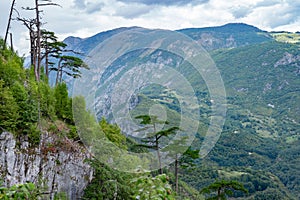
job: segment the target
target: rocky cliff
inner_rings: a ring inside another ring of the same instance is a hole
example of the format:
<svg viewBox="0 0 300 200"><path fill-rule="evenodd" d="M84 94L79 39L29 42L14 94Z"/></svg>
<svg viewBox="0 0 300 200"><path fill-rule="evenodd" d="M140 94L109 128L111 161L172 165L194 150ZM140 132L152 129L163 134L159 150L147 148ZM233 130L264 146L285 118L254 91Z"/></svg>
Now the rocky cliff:
<svg viewBox="0 0 300 200"><path fill-rule="evenodd" d="M53 199L56 193L64 192L69 199L79 199L83 194L84 189L91 179L93 174L93 170L84 160L89 157L87 151L82 146L71 141L66 138L60 138L48 134L44 134L38 147L33 148L28 146L28 142L22 141L19 146L12 134L3 131L0 135L0 174L6 187L8 187L18 183L32 182L46 189L42 192L50 193L47 199Z"/></svg>

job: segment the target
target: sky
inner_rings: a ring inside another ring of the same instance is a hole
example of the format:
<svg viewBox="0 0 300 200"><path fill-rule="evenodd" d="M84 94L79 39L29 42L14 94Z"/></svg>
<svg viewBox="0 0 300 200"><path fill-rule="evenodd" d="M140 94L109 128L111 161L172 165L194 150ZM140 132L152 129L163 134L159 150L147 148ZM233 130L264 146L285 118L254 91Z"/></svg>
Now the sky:
<svg viewBox="0 0 300 200"><path fill-rule="evenodd" d="M83 38L89 37L103 31L109 30L120 27L140 26L146 28L156 28L174 30L195 27L202 27L217 26L235 22L246 23L268 31L288 31L293 32L300 31L300 0L50 0L61 6L44 6L42 16L43 28L55 32L61 41L68 36L75 36ZM29 37L27 28L21 22L13 21L10 30L13 34L13 40L14 46L21 55L28 54ZM0 37L4 37L12 0L0 0ZM22 7L33 7L35 0L16 0L16 10L19 12L14 12L13 17L19 17L32 18L34 12L22 9ZM43 4L43 0L39 1Z"/></svg>

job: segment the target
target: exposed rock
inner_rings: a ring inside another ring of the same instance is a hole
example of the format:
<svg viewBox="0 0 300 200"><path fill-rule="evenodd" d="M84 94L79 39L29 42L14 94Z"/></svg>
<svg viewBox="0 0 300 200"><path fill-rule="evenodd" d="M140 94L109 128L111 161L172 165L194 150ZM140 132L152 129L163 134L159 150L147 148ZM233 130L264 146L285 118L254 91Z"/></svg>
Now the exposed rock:
<svg viewBox="0 0 300 200"><path fill-rule="evenodd" d="M275 68L279 66L287 65L297 61L300 61L300 57L299 56L295 56L287 52L285 52L284 56L274 64L274 66Z"/></svg>
<svg viewBox="0 0 300 200"><path fill-rule="evenodd" d="M70 141L66 138L60 138L60 140L54 136L44 134L39 146L36 148L30 148L27 141L21 143L20 147L16 147L16 141L13 136L13 135L7 132L3 132L0 136L0 173L4 180L4 186L9 187L15 184L21 183L32 182L38 185L46 186L46 192L50 192L48 199L53 199L55 193L61 192L65 192L69 199L79 199L83 194L84 189L92 178L93 170L84 160L89 157L87 151L80 145Z"/></svg>
<svg viewBox="0 0 300 200"><path fill-rule="evenodd" d="M272 83L266 83L266 84L263 90L263 93L266 93L267 91L272 89Z"/></svg>

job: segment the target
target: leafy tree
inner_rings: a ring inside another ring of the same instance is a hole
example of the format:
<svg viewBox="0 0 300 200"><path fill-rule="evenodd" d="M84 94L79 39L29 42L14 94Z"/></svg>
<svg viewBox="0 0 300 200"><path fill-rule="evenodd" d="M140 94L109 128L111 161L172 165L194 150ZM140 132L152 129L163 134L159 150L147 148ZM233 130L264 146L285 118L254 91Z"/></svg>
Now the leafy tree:
<svg viewBox="0 0 300 200"><path fill-rule="evenodd" d="M68 92L66 83L60 83L62 84L58 84L55 88L54 95L56 100L55 103L55 107L56 115L57 117L70 123L74 122L73 121L72 108L72 102L68 95Z"/></svg>
<svg viewBox="0 0 300 200"><path fill-rule="evenodd" d="M289 199L288 197L283 195L281 192L276 189L272 188L270 188L266 189L267 190L257 192L254 197L254 200L270 200L268 199L276 200Z"/></svg>
<svg viewBox="0 0 300 200"><path fill-rule="evenodd" d="M77 130L80 134L82 142L88 146L92 146L94 137L96 131L100 129L99 128L93 116L90 112L86 110L86 105L85 100L83 96L77 96L73 98L72 102L74 117L74 121L76 124L76 128Z"/></svg>
<svg viewBox="0 0 300 200"><path fill-rule="evenodd" d="M23 67L23 59L19 57L16 53L6 48L3 49L4 43L2 39L0 39L0 80L4 80L4 87L11 87L15 82L24 83L26 75L24 70Z"/></svg>
<svg viewBox="0 0 300 200"><path fill-rule="evenodd" d="M79 58L74 56L63 55L59 57L59 61L57 67L53 67L49 69L57 72L56 79L56 85L62 82L62 79L63 73L74 78L78 78L81 77L81 73L80 69L82 68L89 69L89 67L85 64L83 60Z"/></svg>
<svg viewBox="0 0 300 200"><path fill-rule="evenodd" d="M190 147L188 147L186 151L179 157L177 153L175 159L175 166L174 164L175 171L174 169L175 179L175 189L176 193L178 193L179 181L179 170L180 168L184 169L188 168L193 170L196 165L194 161L199 158L199 150L195 150Z"/></svg>
<svg viewBox="0 0 300 200"><path fill-rule="evenodd" d="M0 127L7 130L13 131L16 129L17 125L17 123L16 122L19 117L18 109L18 105L13 96L12 92L6 87L4 87L4 81L2 80L0 80Z"/></svg>
<svg viewBox="0 0 300 200"><path fill-rule="evenodd" d="M14 82L16 83L10 88L13 93L14 98L18 105L18 109L19 117L16 122L17 124L17 128L16 133L20 136L30 133L32 130L33 125L38 121L37 98L37 91L34 92L30 89L32 89L31 84L33 83L28 82L28 87L26 88L18 82Z"/></svg>
<svg viewBox="0 0 300 200"><path fill-rule="evenodd" d="M68 45L64 43L57 40L57 37L56 37L54 32L49 31L45 30L42 30L41 33L42 39L41 43L42 47L42 55L41 59L44 60L45 60L45 69L46 77L49 78L49 71L50 73L49 65L53 65L54 63L49 60L50 57L59 58L59 57L63 51L63 49Z"/></svg>
<svg viewBox="0 0 300 200"><path fill-rule="evenodd" d="M100 162L95 159L87 161L93 167L95 171L94 173L94 177L91 183L85 188L84 193L82 199L117 199L115 200L131 199L132 193L132 188L128 185L131 179L131 175L109 168L108 166Z"/></svg>
<svg viewBox="0 0 300 200"><path fill-rule="evenodd" d="M131 181L131 185L133 189L134 194L132 199L149 200L153 199L154 200L161 200L159 199L167 200L171 200L175 199L175 196L171 186L168 182L168 177L164 174L158 175L154 177L153 177L149 175L145 174L139 176Z"/></svg>
<svg viewBox="0 0 300 200"><path fill-rule="evenodd" d="M24 25L28 28L30 37L31 55L31 64L32 64L34 68L34 72L36 81L40 81L41 70L42 66L41 64L42 60L42 31L41 27L43 23L41 21L40 13L42 12L41 7L46 6L59 6L58 4L54 3L53 4L51 0L35 0L34 3L34 7L27 7L23 9L33 11L35 12L35 18L33 19L22 18L18 17L17 20L22 21Z"/></svg>
<svg viewBox="0 0 300 200"><path fill-rule="evenodd" d="M22 116L20 113L21 109L22 101L24 97L24 92L25 94L23 83L25 79L25 75L24 71L22 67L22 60L12 51L6 48L2 39L0 39L0 46L1 44L0 53L0 112L0 126L8 130L13 131L17 130L19 121ZM21 90L20 94L17 93Z"/></svg>
<svg viewBox="0 0 300 200"><path fill-rule="evenodd" d="M104 133L107 138L117 146L120 148L125 149L127 149L126 141L126 137L121 133L121 129L115 124L110 124L104 119L106 118L102 118L99 122L100 127L101 129Z"/></svg>
<svg viewBox="0 0 300 200"><path fill-rule="evenodd" d="M154 131L149 133L148 133L146 138L141 141L146 144L140 145L149 148L154 149L156 150L159 164L160 173L163 174L160 151L160 141L163 137L167 137L171 135L177 133L175 132L179 130L179 127L172 127L165 130L157 131L157 125L160 124L169 124L169 122L160 120L156 116L148 115L141 115L136 117L136 119L141 119L140 124L145 125L149 125L137 131L143 131L148 129L152 129Z"/></svg>
<svg viewBox="0 0 300 200"><path fill-rule="evenodd" d="M69 52L73 53L77 55L80 55L81 53L65 48L68 46L64 42L58 41L56 36L54 32L45 30L42 30L41 32L42 42L41 40L42 50L42 55L41 59L46 61L45 62L45 69L46 77L49 78L49 75L50 71L55 71L57 72L56 79L56 84L57 86L58 82L62 82L62 77L63 73L74 78L77 78L81 76L80 68L83 68L88 69L88 67L83 61L83 60L75 56L67 55L62 54L65 52ZM58 62L57 66L55 66L55 62L52 62L49 60L51 57L58 60ZM49 66L53 66L51 67L49 69Z"/></svg>
<svg viewBox="0 0 300 200"><path fill-rule="evenodd" d="M232 196L234 190L239 191L241 191L245 193L248 193L247 189L240 183L238 181L230 180L231 181L225 180L218 180L220 181L215 181L215 182L206 187L201 190L201 193L206 194L211 194L212 192L216 195L212 195L214 196L207 198L212 200L215 199L220 200L227 199L227 196Z"/></svg>
<svg viewBox="0 0 300 200"><path fill-rule="evenodd" d="M0 186L0 200L18 200L22 199L27 200L38 200L41 195L41 194L37 187L32 183L27 183L23 184L16 184L9 188L3 187Z"/></svg>
<svg viewBox="0 0 300 200"><path fill-rule="evenodd" d="M190 147L187 146L187 141L185 140L189 139L185 136L175 140L165 148L164 147L164 152L167 152L169 157L174 158L174 165L175 185L175 192L178 193L178 183L179 169L180 167L185 168L189 167L194 165L193 161L198 158L199 158L199 150L194 150Z"/></svg>
<svg viewBox="0 0 300 200"><path fill-rule="evenodd" d="M31 69L25 71L22 66L24 61L18 57L14 52L5 48L3 50L1 47L0 58L0 91L1 89L0 99L1 103L0 108L1 117L0 115L0 126L14 133L18 140L19 139L26 135L29 137L30 143L33 138L34 143L38 143L40 133L36 129L36 123L38 120L38 86L35 81L31 81ZM1 45L2 44L3 40L0 40ZM26 78L26 71L28 76L26 80Z"/></svg>
<svg viewBox="0 0 300 200"><path fill-rule="evenodd" d="M47 82L48 81L40 81L38 84L39 101L40 105L40 111L42 116L52 119L55 117L55 105L56 101L55 96L55 88L51 88ZM72 109L70 107L70 106L66 108Z"/></svg>

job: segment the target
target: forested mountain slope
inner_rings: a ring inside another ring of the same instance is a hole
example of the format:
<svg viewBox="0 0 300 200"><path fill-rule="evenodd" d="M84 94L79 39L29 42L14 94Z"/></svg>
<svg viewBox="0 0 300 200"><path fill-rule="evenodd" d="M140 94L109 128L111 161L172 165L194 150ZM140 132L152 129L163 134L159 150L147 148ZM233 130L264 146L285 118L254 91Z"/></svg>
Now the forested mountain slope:
<svg viewBox="0 0 300 200"><path fill-rule="evenodd" d="M273 194L273 187L278 191L276 195L280 198L298 198L300 193L299 184L300 177L299 170L299 157L300 103L300 49L297 43L291 44L276 40L270 33L245 24L229 24L219 27L179 30L178 32L185 34L201 43L209 52L220 72L225 85L227 100L227 113L224 128L220 139L214 148L204 160L199 161L199 170L207 165L212 166L216 177L233 177L246 184L253 197L259 198ZM99 79L99 89L107 79L111 82L118 81L123 72L130 69L140 62L155 62L159 64L164 64L164 59L174 63L174 69L181 58L164 51L157 50L152 52L148 57L138 60L143 51L139 50L118 58L109 66ZM175 120L179 118L180 108L178 102L179 96L159 86L153 85L142 89L131 103L132 115L140 114L155 102L167 107L169 115ZM210 114L211 108L210 96L204 81L197 79L192 70L187 66L186 70L180 71L189 81L194 88L201 105L200 112L201 129L193 147L199 148L208 124L207 118ZM74 48L87 54L100 42L121 31L129 30L134 28L124 28L100 33L92 37L73 43ZM203 175L202 179L192 179L199 171L185 172L182 178L197 188L200 188L212 182L212 177ZM107 110L101 110L97 113L99 118L104 115L109 118ZM96 96L107 92L99 90ZM110 108L110 102L106 101L106 107ZM67 38L66 41L72 43L71 38Z"/></svg>

